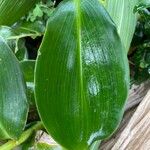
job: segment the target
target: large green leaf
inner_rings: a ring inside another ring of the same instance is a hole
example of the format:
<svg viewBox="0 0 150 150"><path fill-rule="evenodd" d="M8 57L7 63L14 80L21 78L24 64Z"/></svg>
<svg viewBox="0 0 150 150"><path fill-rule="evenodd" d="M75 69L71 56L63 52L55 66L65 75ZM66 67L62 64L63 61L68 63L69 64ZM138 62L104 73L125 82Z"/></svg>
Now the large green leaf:
<svg viewBox="0 0 150 150"><path fill-rule="evenodd" d="M24 128L27 116L28 108L26 93L25 83L24 82L22 73L19 66L19 63L14 55L12 51L1 37L0 38L0 139L14 139L19 137L22 132Z"/></svg>
<svg viewBox="0 0 150 150"><path fill-rule="evenodd" d="M116 23L119 35L120 35L123 44L124 44L126 51L128 51L132 40L135 29L137 18L137 14L136 14L133 12L134 8L138 3L138 2L142 0L105 0L105 5L107 10L115 23Z"/></svg>
<svg viewBox="0 0 150 150"><path fill-rule="evenodd" d="M29 11L35 4L35 3L39 1L40 0L0 0L0 25L12 25L14 23Z"/></svg>
<svg viewBox="0 0 150 150"><path fill-rule="evenodd" d="M39 53L36 65L35 86L36 103L42 120L47 130L58 143L69 150L85 150L96 140L105 138L109 136L113 133L121 119L125 102L127 97L129 80L128 63L125 50L122 45L115 26L105 9L100 4L98 0L66 0L60 4L49 19L46 32Z"/></svg>

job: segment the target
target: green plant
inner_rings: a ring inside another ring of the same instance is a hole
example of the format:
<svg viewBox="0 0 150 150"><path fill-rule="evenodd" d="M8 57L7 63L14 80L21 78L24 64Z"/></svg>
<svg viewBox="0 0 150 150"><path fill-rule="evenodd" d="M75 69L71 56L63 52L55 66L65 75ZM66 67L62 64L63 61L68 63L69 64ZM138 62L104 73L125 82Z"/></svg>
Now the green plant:
<svg viewBox="0 0 150 150"><path fill-rule="evenodd" d="M150 78L150 40L150 23L149 21L150 17L150 13L148 9L150 6L150 2L145 0L146 1L142 1L135 7L134 11L139 13L140 16L139 17L135 33L133 42L132 42L130 51L129 56L130 64L132 68L132 74L131 76L132 82L138 84Z"/></svg>
<svg viewBox="0 0 150 150"><path fill-rule="evenodd" d="M19 145L24 149L32 148L39 149L55 149L82 150L97 150L101 140L109 137L116 129L122 117L129 87L129 71L127 55L135 29L137 18L137 13L133 13L133 10L142 16L140 22L144 22L145 30L149 30L148 20L149 16L147 9L149 5L148 1L132 0L132 4L130 0L96 0L65 0L60 3L54 3L50 0L41 0L43 1L32 0L32 4L27 0L0 0L0 71L0 140L4 140L4 144L0 145L0 150L7 150L12 149ZM138 49L130 61L140 67L149 70L149 43L146 41L135 48ZM36 131L42 129L47 131L60 145L53 146L39 143L34 140ZM130 49L134 49L134 44ZM36 57L38 50L38 57Z"/></svg>
<svg viewBox="0 0 150 150"><path fill-rule="evenodd" d="M85 0L82 2L77 0L73 1L63 1L48 21L47 28L42 44L39 50L35 72L35 89L36 101L39 112L43 122L46 128L55 140L59 142L63 146L71 150L87 149L96 140L105 138L112 134L122 116L122 111L128 92L129 79L128 64L126 53L121 43L114 24L98 1L93 1ZM60 23L56 26L57 21ZM69 38L72 41L68 42Z"/></svg>

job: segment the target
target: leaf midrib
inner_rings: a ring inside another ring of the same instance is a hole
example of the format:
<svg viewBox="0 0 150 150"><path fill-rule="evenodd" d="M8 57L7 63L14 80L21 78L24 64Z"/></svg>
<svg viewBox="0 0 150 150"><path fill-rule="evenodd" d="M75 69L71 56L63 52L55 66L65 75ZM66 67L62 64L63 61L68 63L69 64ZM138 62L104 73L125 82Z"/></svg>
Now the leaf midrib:
<svg viewBox="0 0 150 150"><path fill-rule="evenodd" d="M80 0L74 0L76 9L76 19L77 33L77 43L78 41L77 45L78 55L79 61L79 65L80 71L79 69L80 73L80 79L81 93L81 97L83 103L83 76L82 61L82 57L81 46L82 48L81 43L81 38L82 40L81 35L81 13L80 2L81 4Z"/></svg>

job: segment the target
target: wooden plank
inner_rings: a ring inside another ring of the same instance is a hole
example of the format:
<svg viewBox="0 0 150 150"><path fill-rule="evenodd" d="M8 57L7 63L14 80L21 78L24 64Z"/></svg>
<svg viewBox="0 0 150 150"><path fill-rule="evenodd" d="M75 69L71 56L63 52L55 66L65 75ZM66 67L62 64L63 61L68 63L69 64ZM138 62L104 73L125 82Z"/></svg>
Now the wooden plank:
<svg viewBox="0 0 150 150"><path fill-rule="evenodd" d="M130 121L127 126L121 134L121 135L118 140L116 144L113 146L112 150L150 150L150 89L149 91L142 102L141 102L136 111L132 117Z"/></svg>
<svg viewBox="0 0 150 150"><path fill-rule="evenodd" d="M150 80L147 81L139 85L132 85L132 87L129 93L129 97L126 105L126 111L127 111L135 106L136 106L142 101L144 97L147 93L150 88Z"/></svg>

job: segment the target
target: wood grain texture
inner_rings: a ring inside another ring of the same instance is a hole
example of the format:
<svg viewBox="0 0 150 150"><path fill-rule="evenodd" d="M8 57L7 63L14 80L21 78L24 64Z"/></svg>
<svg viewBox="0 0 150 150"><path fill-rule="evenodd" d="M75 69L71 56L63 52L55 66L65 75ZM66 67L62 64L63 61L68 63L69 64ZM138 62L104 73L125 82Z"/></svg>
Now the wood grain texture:
<svg viewBox="0 0 150 150"><path fill-rule="evenodd" d="M149 150L150 148L150 112L150 89L149 91L142 102L141 102L133 116L130 121L126 128L122 133L119 139L115 145L113 146L112 150Z"/></svg>
<svg viewBox="0 0 150 150"><path fill-rule="evenodd" d="M142 101L144 97L147 93L150 88L150 80L147 81L139 85L133 85L132 88L129 93L129 97L127 102L125 110L128 111L130 109L131 109L136 106Z"/></svg>

